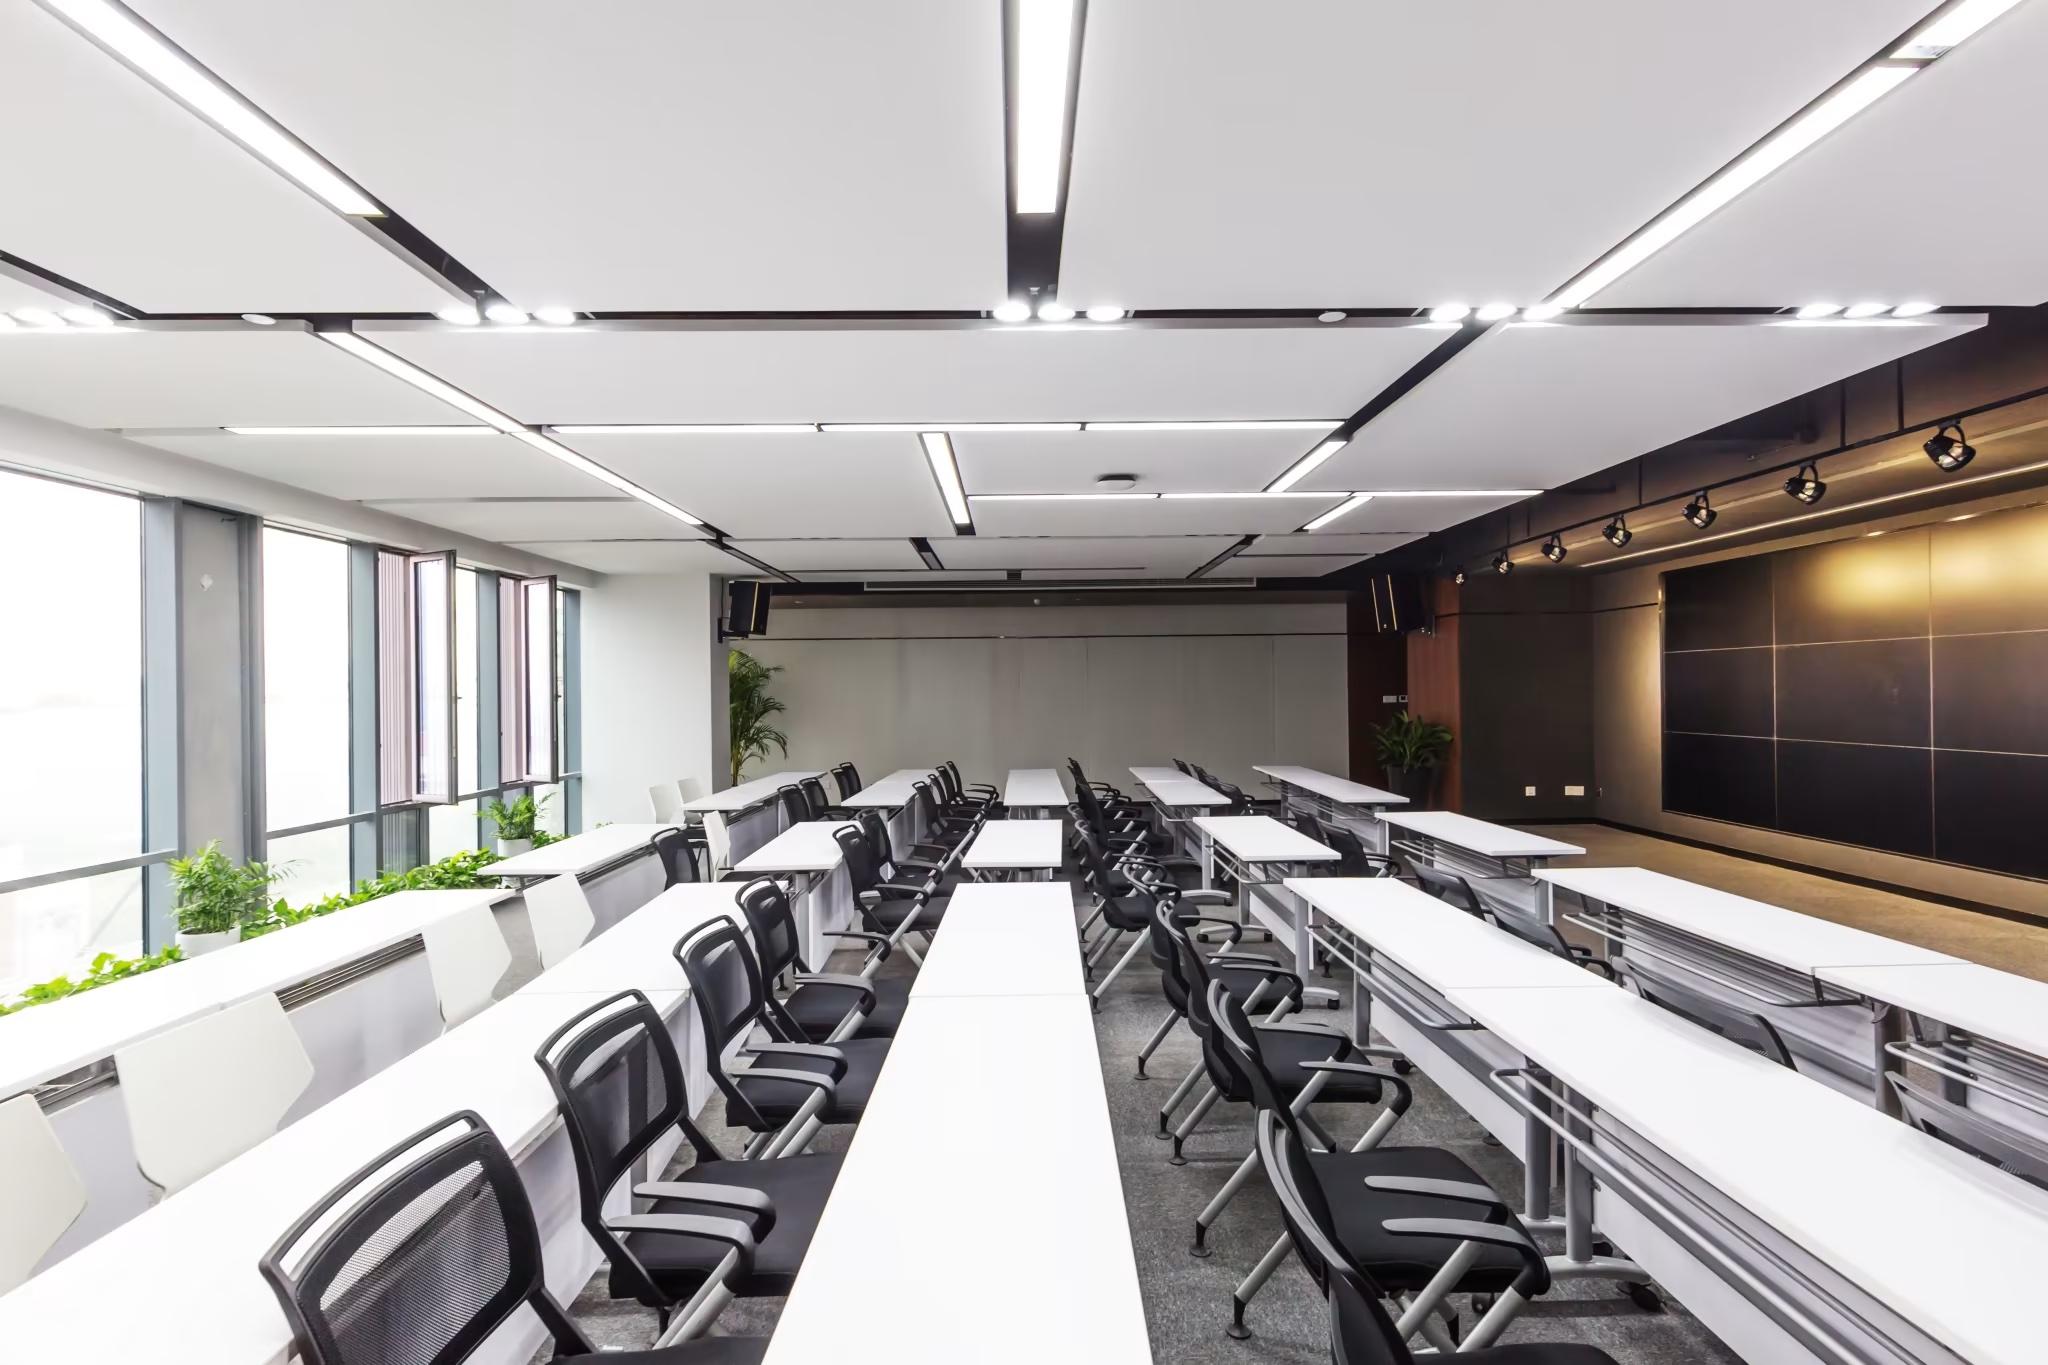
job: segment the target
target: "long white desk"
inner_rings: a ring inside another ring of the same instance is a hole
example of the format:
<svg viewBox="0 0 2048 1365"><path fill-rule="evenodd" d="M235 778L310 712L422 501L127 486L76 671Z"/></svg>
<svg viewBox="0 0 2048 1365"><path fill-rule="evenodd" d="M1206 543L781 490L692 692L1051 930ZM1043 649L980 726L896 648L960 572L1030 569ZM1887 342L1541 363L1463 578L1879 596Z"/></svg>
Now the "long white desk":
<svg viewBox="0 0 2048 1365"><path fill-rule="evenodd" d="M930 768L901 768L844 799L841 804L849 808L894 810L906 805L913 797L915 784L930 781L934 770Z"/></svg>
<svg viewBox="0 0 2048 1365"><path fill-rule="evenodd" d="M1248 816L1197 816L1192 822L1204 842L1206 869L1219 857L1238 883L1242 905L1248 919L1255 919L1293 952L1297 971L1306 974L1312 961L1309 913L1284 885L1278 896L1262 894L1261 889L1283 882L1289 872L1315 864L1340 861L1339 853L1267 815Z"/></svg>
<svg viewBox="0 0 2048 1365"><path fill-rule="evenodd" d="M842 819L795 823L734 865L734 870L748 876L789 875L800 884L794 907L805 964L818 971L839 942L829 936L847 930L854 917L853 892L842 849L834 836L839 829L858 828L854 822Z"/></svg>
<svg viewBox="0 0 2048 1365"><path fill-rule="evenodd" d="M1369 850L1381 853L1386 852L1386 832L1378 817L1385 809L1409 805L1408 797L1310 768L1288 765L1253 765L1290 808L1302 808L1318 818L1342 824L1356 832Z"/></svg>
<svg viewBox="0 0 2048 1365"><path fill-rule="evenodd" d="M1017 872L1036 872L1049 879L1063 862L1062 822L1055 820L1022 820L987 821L976 834L961 858L961 866L978 879L990 874Z"/></svg>
<svg viewBox="0 0 2048 1365"><path fill-rule="evenodd" d="M765 775L685 802L682 809L687 813L717 812L728 815L744 811L775 798L781 787L800 784L805 780L823 776L821 772L813 770L790 770Z"/></svg>
<svg viewBox="0 0 2048 1365"><path fill-rule="evenodd" d="M1232 804L1229 798L1174 768L1134 766L1127 770L1145 790L1156 809L1160 821L1181 840L1183 848L1191 842L1200 864L1202 888L1212 887L1214 880L1214 848L1211 840L1194 828L1188 812L1198 813Z"/></svg>
<svg viewBox="0 0 2048 1365"><path fill-rule="evenodd" d="M900 1365L1043 1365L1053 1361L1146 1365L1151 1355L1091 1014L1083 996L919 997L909 1005L767 1352L768 1365L887 1360ZM1018 1095L1032 1096L1034 1122L1016 1123Z"/></svg>
<svg viewBox="0 0 2048 1365"><path fill-rule="evenodd" d="M521 881L533 881L559 875L587 876L648 849L655 835L678 826L658 823L606 825L490 864L489 875Z"/></svg>
<svg viewBox="0 0 2048 1365"><path fill-rule="evenodd" d="M781 788L823 775L813 770L789 770L768 774L684 803L685 818L701 823L714 814L725 826L729 851L727 861L743 857L765 844L786 827L787 814L776 798Z"/></svg>
<svg viewBox="0 0 2048 1365"><path fill-rule="evenodd" d="M1068 803L1068 796L1057 771L1051 768L1009 769L1002 794L1002 802L1014 818L1039 818L1056 817Z"/></svg>
<svg viewBox="0 0 2048 1365"><path fill-rule="evenodd" d="M1479 896L1498 907L1529 915L1540 914L1537 888L1530 879L1532 871L1557 858L1583 856L1583 847L1446 811L1382 811L1379 821L1390 828L1391 845L1436 867L1465 877Z"/></svg>
<svg viewBox="0 0 2048 1365"><path fill-rule="evenodd" d="M1086 995L1071 884L1059 883L970 884L957 889L911 990L912 1001L934 996Z"/></svg>

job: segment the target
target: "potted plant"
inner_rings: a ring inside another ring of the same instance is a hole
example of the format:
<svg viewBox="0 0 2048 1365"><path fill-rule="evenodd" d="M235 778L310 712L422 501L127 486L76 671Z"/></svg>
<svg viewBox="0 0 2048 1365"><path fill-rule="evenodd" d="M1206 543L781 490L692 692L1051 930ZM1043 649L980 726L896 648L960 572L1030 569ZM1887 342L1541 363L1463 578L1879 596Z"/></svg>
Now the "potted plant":
<svg viewBox="0 0 2048 1365"><path fill-rule="evenodd" d="M1447 725L1414 717L1404 710L1396 713L1385 722L1372 728L1376 755L1384 770L1388 788L1415 803L1425 803L1433 785L1436 770L1446 756L1453 740L1453 733Z"/></svg>
<svg viewBox="0 0 2048 1365"><path fill-rule="evenodd" d="M239 941L243 924L261 919L267 909L268 888L283 875L262 862L233 863L214 840L189 857L170 860L169 867L176 893L174 913L179 929L175 942L187 957L211 952Z"/></svg>
<svg viewBox="0 0 2048 1365"><path fill-rule="evenodd" d="M766 665L743 651L730 650L728 659L731 780L733 785L739 785L745 764L756 758L765 758L772 743L787 757L787 735L768 723L769 716L786 711L785 705L767 692L774 674L783 671L781 666Z"/></svg>
<svg viewBox="0 0 2048 1365"><path fill-rule="evenodd" d="M529 791L510 803L495 799L484 804L482 813L494 823L498 833L497 847L500 857L509 857L530 851L534 847L537 821L551 794L544 796L537 802Z"/></svg>

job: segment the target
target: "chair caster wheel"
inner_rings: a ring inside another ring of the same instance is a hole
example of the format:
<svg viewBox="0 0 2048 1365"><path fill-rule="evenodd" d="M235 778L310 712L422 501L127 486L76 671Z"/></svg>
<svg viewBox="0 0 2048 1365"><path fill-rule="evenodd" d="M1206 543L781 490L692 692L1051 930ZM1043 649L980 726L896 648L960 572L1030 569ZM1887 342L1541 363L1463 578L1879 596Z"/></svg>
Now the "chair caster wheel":
<svg viewBox="0 0 2048 1365"><path fill-rule="evenodd" d="M1207 1259L1212 1257L1213 1253L1206 1245L1198 1241L1190 1247L1189 1255L1199 1259Z"/></svg>
<svg viewBox="0 0 2048 1365"><path fill-rule="evenodd" d="M1182 1167L1188 1164L1188 1160L1182 1155L1178 1153L1168 1159L1168 1164L1177 1167Z"/></svg>
<svg viewBox="0 0 2048 1365"><path fill-rule="evenodd" d="M1396 1058L1393 1063L1393 1068L1396 1074L1406 1076L1414 1073L1414 1064L1406 1058Z"/></svg>
<svg viewBox="0 0 2048 1365"><path fill-rule="evenodd" d="M1241 1319L1234 1319L1226 1328L1226 1335L1234 1340L1241 1341L1248 1340L1252 1335L1250 1330Z"/></svg>
<svg viewBox="0 0 2048 1365"><path fill-rule="evenodd" d="M1494 1294L1475 1294L1470 1297L1470 1306L1475 1317L1482 1318L1492 1307L1496 1299Z"/></svg>
<svg viewBox="0 0 2048 1365"><path fill-rule="evenodd" d="M1625 1282L1624 1291L1630 1301L1645 1312L1658 1313L1664 1310L1664 1302L1658 1290L1650 1284L1637 1282Z"/></svg>

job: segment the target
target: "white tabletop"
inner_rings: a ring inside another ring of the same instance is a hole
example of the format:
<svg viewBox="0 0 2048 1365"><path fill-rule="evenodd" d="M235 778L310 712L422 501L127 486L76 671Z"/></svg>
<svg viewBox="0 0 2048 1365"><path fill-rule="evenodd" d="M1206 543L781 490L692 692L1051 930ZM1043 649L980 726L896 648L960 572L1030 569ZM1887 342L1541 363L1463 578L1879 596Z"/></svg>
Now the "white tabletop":
<svg viewBox="0 0 2048 1365"><path fill-rule="evenodd" d="M816 1365L823 1361L890 1361L898 1365L1044 1365L1048 1362L1143 1365L1151 1355L1090 1009L1084 996L917 998L909 1006L767 1350L768 1365ZM909 1298L878 1311L877 1286L915 1287ZM1031 1096L1032 1123L1015 1123L1018 1096Z"/></svg>
<svg viewBox="0 0 2048 1365"><path fill-rule="evenodd" d="M1003 804L1012 807L1035 808L1057 808L1067 805L1068 796L1057 771L1050 768L1030 768L1008 770L1002 798Z"/></svg>
<svg viewBox="0 0 2048 1365"><path fill-rule="evenodd" d="M913 1000L939 996L1085 995L1071 885L1064 883L1025 883L1021 884L970 884L957 890L910 992Z"/></svg>
<svg viewBox="0 0 2048 1365"><path fill-rule="evenodd" d="M1867 1105L1787 1069L1623 991L1471 991L1466 1008L1480 1023L1760 1219L1977 1365L2017 1365L2042 1359L2036 1284L2041 1251L2048 1246L2048 1195Z"/></svg>
<svg viewBox="0 0 2048 1365"><path fill-rule="evenodd" d="M1457 988L1611 988L1604 979L1395 879L1387 878L1288 878L1283 884L1337 924L1442 994Z"/></svg>
<svg viewBox="0 0 2048 1365"><path fill-rule="evenodd" d="M646 848L656 834L679 827L667 823L606 825L488 865L489 876L537 878L564 874L581 875Z"/></svg>
<svg viewBox="0 0 2048 1365"><path fill-rule="evenodd" d="M1342 804L1378 807L1409 804L1409 798L1306 767L1279 765L1254 765L1255 770L1274 780L1312 793Z"/></svg>
<svg viewBox="0 0 2048 1365"><path fill-rule="evenodd" d="M682 992L688 989L687 978L672 952L678 942L704 922L723 915L745 928L744 916L737 909L736 896L745 883L686 883L668 888L520 988L518 994L554 994L630 990Z"/></svg>
<svg viewBox="0 0 2048 1365"><path fill-rule="evenodd" d="M833 836L836 830L859 827L853 821L843 820L804 821L792 825L734 865L734 870L746 874L759 874L783 872L826 872L836 867L843 858L843 851Z"/></svg>
<svg viewBox="0 0 2048 1365"><path fill-rule="evenodd" d="M0 1096L10 1096L107 1057L129 1043L227 1006L313 978L352 961L370 956L419 933L430 924L473 904L493 902L512 894L502 889L400 892L71 998L0 1018Z"/></svg>
<svg viewBox="0 0 2048 1365"><path fill-rule="evenodd" d="M1955 963L1959 958L1642 868L1545 869L1534 874L1555 885L1661 924L1736 950L1791 971L1810 975L1821 967Z"/></svg>
<svg viewBox="0 0 2048 1365"><path fill-rule="evenodd" d="M1063 823L1053 819L991 820L984 824L963 855L961 866L970 869L1057 869L1063 860Z"/></svg>
<svg viewBox="0 0 2048 1365"><path fill-rule="evenodd" d="M1968 962L1910 965L1821 967L1815 974L1824 981L1870 999L1900 1007L1926 1018L1958 1027L1978 1037L2012 1047L2037 1057L2048 1057L2048 983Z"/></svg>
<svg viewBox="0 0 2048 1365"><path fill-rule="evenodd" d="M1503 859L1519 859L1541 857L1582 856L1585 850L1581 847L1450 812L1434 811L1387 812L1381 816L1382 822L1488 857Z"/></svg>
<svg viewBox="0 0 2048 1365"><path fill-rule="evenodd" d="M1197 808L1230 804L1230 799L1204 784L1170 767L1130 767L1129 771L1135 780L1145 787L1159 803L1167 806Z"/></svg>
<svg viewBox="0 0 2048 1365"><path fill-rule="evenodd" d="M851 808L895 809L907 804L912 798L914 784L931 780L934 771L929 768L903 768L889 774L842 801L843 806Z"/></svg>
<svg viewBox="0 0 2048 1365"><path fill-rule="evenodd" d="M1337 861L1342 855L1270 816L1251 816L1197 817L1193 823L1225 850L1246 863Z"/></svg>
<svg viewBox="0 0 2048 1365"><path fill-rule="evenodd" d="M821 772L810 770L796 770L768 774L684 803L684 811L708 811L729 812L741 810L773 798L782 786L799 784L804 780L822 776Z"/></svg>

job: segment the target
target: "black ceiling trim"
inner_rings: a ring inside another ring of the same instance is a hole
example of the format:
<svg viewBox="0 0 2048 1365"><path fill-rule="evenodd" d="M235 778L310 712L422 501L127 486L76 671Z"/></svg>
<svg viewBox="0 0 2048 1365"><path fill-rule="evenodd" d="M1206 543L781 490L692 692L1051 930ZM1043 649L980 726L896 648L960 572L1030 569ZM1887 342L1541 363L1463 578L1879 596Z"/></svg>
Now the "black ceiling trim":
<svg viewBox="0 0 2048 1365"><path fill-rule="evenodd" d="M1255 534L1246 534L1188 574L1183 582L1201 579L1211 571L1240 554L1254 543L1257 538Z"/></svg>
<svg viewBox="0 0 2048 1365"><path fill-rule="evenodd" d="M136 307L7 252L0 250L0 273L10 274L33 286L46 286L56 292L90 300L110 312L131 318L145 316Z"/></svg>
<svg viewBox="0 0 2048 1365"><path fill-rule="evenodd" d="M1005 0L1003 19L1005 166L1005 196L1007 239L1007 289L1012 298L1048 299L1057 297L1065 218L1069 200L1071 168L1088 7L1087 0L1074 0L1060 164L1060 181L1055 210L1049 214L1020 215L1016 207L1017 92L1018 84L1018 29L1021 7L1017 0Z"/></svg>

